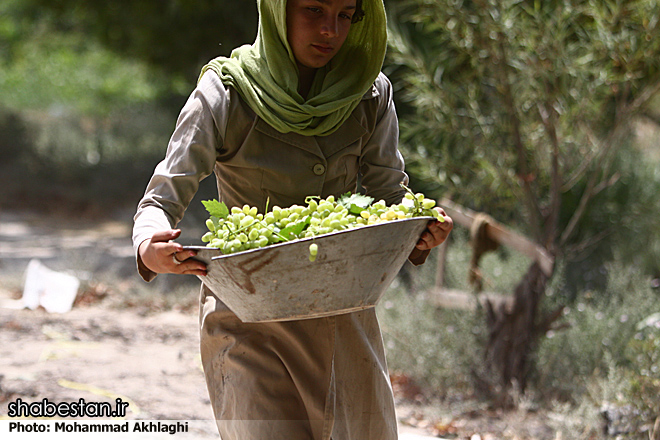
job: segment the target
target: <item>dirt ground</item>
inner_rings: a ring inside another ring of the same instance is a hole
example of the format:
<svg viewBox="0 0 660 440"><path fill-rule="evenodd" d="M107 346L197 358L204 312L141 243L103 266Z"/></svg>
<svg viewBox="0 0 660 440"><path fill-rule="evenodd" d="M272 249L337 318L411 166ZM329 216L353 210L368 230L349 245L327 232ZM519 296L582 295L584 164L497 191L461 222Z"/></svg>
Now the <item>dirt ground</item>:
<svg viewBox="0 0 660 440"><path fill-rule="evenodd" d="M135 272L130 239L130 217L100 221L49 219L36 215L0 212L0 420L7 419L9 403L21 399L28 402L40 401L45 398L52 402L85 400L114 402L117 397L130 404L125 419L198 421L191 430L196 439L217 438L200 363L198 341L195 279L182 280L178 277L163 277L156 283L144 284ZM491 439L558 439L545 422L546 415L521 411L509 415L468 410L460 414L451 414L415 400L403 381L395 381L396 404L402 440L430 438ZM51 269L71 273L82 281L73 309L63 314L22 308L21 298L26 267L33 258ZM199 234L191 230L190 242Z"/></svg>

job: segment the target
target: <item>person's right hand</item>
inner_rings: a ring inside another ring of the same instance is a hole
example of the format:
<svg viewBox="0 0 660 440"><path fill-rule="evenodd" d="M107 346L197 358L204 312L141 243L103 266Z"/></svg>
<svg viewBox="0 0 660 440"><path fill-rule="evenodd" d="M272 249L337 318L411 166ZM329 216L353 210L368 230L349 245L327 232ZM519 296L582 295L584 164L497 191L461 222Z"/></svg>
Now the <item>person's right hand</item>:
<svg viewBox="0 0 660 440"><path fill-rule="evenodd" d="M196 255L196 251L184 250L182 245L172 241L180 236L181 230L162 230L153 234L151 238L142 242L139 247L138 252L143 264L149 269L156 273L173 273L177 274L206 275L206 266L203 262L190 258Z"/></svg>

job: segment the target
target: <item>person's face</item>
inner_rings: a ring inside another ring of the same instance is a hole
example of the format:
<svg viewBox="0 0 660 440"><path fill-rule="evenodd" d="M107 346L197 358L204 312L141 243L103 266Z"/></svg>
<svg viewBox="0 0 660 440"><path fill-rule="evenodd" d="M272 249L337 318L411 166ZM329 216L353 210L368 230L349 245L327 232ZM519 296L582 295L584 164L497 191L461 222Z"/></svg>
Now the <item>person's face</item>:
<svg viewBox="0 0 660 440"><path fill-rule="evenodd" d="M352 17L355 12L356 0L287 0L287 39L301 71L305 68L312 69L317 69L326 65L336 54L342 46L350 29Z"/></svg>

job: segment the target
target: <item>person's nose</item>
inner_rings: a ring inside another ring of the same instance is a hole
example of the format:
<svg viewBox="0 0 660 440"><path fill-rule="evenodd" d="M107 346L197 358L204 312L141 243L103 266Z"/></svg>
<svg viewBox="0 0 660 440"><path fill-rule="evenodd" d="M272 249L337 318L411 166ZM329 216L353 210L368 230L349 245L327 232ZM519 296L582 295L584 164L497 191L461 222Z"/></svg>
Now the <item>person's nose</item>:
<svg viewBox="0 0 660 440"><path fill-rule="evenodd" d="M338 35L338 31L339 21L338 17L330 15L327 15L322 23L321 32L324 36L329 37L334 37Z"/></svg>

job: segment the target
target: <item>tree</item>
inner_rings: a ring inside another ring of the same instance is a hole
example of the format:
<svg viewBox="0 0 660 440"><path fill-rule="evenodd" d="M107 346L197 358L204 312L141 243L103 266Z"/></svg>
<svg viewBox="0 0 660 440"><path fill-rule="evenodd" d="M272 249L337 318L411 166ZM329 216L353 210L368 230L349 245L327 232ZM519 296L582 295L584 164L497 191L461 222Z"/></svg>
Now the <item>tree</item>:
<svg viewBox="0 0 660 440"><path fill-rule="evenodd" d="M516 225L558 261L570 262L585 250L620 232L611 217L626 213L600 205L613 197L621 187L622 167L618 159L630 151L635 120L641 115L651 115L650 104L660 89L660 40L657 36L660 6L656 0L442 0L436 1L408 0L390 8L393 16L388 68L400 102L402 140L410 171L428 193L447 193L456 201ZM489 367L505 390L516 382L524 390L531 365L530 356L538 339L561 315L561 308L544 317L538 312L550 276L533 263L515 291L513 307L509 310L491 305L486 309L489 338L485 352ZM603 223L597 214L610 212Z"/></svg>
<svg viewBox="0 0 660 440"><path fill-rule="evenodd" d="M187 80L196 79L202 65L214 57L221 55L228 56L232 49L242 44L251 43L256 35L257 19L256 2L183 0L143 0L139 1L119 0L111 2L71 0L26 0L22 7L36 16L45 11L55 12L60 30L84 33L125 56L145 60L176 75L183 75Z"/></svg>

